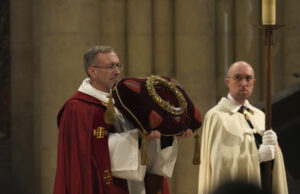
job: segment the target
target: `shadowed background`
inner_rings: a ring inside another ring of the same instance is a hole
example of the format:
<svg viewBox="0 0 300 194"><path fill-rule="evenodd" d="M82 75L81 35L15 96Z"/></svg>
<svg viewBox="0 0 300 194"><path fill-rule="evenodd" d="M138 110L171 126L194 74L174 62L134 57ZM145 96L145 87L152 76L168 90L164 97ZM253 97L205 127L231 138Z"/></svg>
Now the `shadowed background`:
<svg viewBox="0 0 300 194"><path fill-rule="evenodd" d="M256 83L253 95L250 100L253 105L263 101L264 33L252 25L260 23L260 0L46 0L9 0L10 21L10 95L9 99L11 160L10 164L12 172L7 179L12 185L11 189L5 190L3 186L4 193L29 194L52 194L56 167L57 139L58 132L56 122L56 115L60 107L78 88L85 76L82 57L84 52L95 45L110 45L115 49L125 67L122 77L139 76L147 76L154 74L171 76L179 81L204 116L208 109L215 105L219 99L227 93L224 81L227 69L232 62L242 60L249 62L255 70ZM277 0L277 22L286 26L274 32L273 61L273 95L292 86L300 81L294 74L300 72L300 24L299 0ZM198 166L192 165L193 147L193 138L179 140L179 153L173 176L169 181L171 194L197 194ZM288 175L290 189L297 191L296 185L299 181ZM1 79L1 85L8 85ZM7 89L2 89L1 98L3 93Z"/></svg>

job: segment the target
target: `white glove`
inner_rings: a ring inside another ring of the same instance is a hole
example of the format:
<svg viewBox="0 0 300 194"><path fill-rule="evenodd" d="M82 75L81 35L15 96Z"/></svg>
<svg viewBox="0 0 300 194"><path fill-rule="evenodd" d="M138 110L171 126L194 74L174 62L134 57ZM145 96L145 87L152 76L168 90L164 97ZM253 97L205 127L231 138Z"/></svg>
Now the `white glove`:
<svg viewBox="0 0 300 194"><path fill-rule="evenodd" d="M258 151L259 153L259 161L260 163L263 162L269 161L274 159L275 157L275 145L267 145L261 144Z"/></svg>
<svg viewBox="0 0 300 194"><path fill-rule="evenodd" d="M272 130L267 130L266 132L265 130L263 137L262 136L262 141L264 145L276 145L278 144L277 137L276 133Z"/></svg>

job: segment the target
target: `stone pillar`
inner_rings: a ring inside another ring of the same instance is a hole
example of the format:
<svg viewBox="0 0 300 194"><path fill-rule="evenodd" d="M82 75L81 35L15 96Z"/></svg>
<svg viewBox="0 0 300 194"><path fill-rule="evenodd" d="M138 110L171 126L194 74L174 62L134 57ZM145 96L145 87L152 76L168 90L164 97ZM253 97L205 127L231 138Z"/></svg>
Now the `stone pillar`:
<svg viewBox="0 0 300 194"><path fill-rule="evenodd" d="M40 7L41 2L38 0L32 0L33 4L32 8L33 14L33 38L34 36L33 43L33 66L35 67L33 73L33 84L35 100L33 101L34 107L33 105L34 115L33 113L34 118L38 118L41 114L41 110L39 104L41 104L41 98L39 98L40 92L39 88L40 86L40 81L39 83L40 77L40 63L39 65L40 54L41 32L40 25L42 24L41 11L43 10L40 10L41 6ZM33 125L34 133L33 132L34 139L33 144L34 142L34 165L35 163L34 172L34 184L35 182L34 193L36 194L40 193L41 183L40 175L41 171L41 167L40 160L41 162L40 153L40 134L41 124L39 120L34 119L33 121Z"/></svg>
<svg viewBox="0 0 300 194"><path fill-rule="evenodd" d="M40 187L37 193L48 194L53 193L54 178L56 169L57 143L57 137L58 133L56 121L56 117L59 110L63 104L78 88L84 77L86 77L83 66L83 53L89 48L100 42L100 29L98 28L102 14L99 9L101 2L97 1L87 1L83 0L73 1L69 0L61 1L49 0L51 1L37 1L34 12L40 19L35 21L35 33L39 35L38 44L35 44L36 53L35 60L37 67L36 71L35 88L36 99L34 100L35 112L38 113L35 117L36 144L38 156L37 162L40 169L36 179L39 180Z"/></svg>
<svg viewBox="0 0 300 194"><path fill-rule="evenodd" d="M118 55L122 64L123 62L125 66L125 70L127 69L126 65L126 37L125 39L126 34L125 32L126 26L126 22L125 1L115 0L101 0L100 6L98 7L100 15L100 23L92 28L99 28L100 32L100 37L99 45L108 45L113 47Z"/></svg>
<svg viewBox="0 0 300 194"><path fill-rule="evenodd" d="M31 194L34 193L34 189L35 183L33 182L34 164L34 147L33 142L34 138L33 133L33 103L34 105L33 73L34 65L33 67L32 36L32 12L31 8L32 4L32 0L12 0L10 3L10 27L11 37L10 41L11 55L11 120L12 155L12 187L13 193Z"/></svg>
<svg viewBox="0 0 300 194"><path fill-rule="evenodd" d="M215 80L215 57L214 53L215 46L214 37L215 33L214 26L214 18L215 12L214 1L206 0L199 1L185 0L177 0L175 6L175 49L175 61L176 67L175 74L177 79L181 84L199 109L203 116L207 110L213 106L216 102L215 89L216 85ZM179 153L174 174L175 190L176 193L197 193L198 183L198 166L193 166L192 162L194 149L194 138L189 138L187 139L179 139Z"/></svg>
<svg viewBox="0 0 300 194"><path fill-rule="evenodd" d="M151 1L145 0L128 0L127 3L127 51L128 57L127 55L128 76L148 76L152 73L153 69L152 64L152 32L152 6Z"/></svg>
<svg viewBox="0 0 300 194"><path fill-rule="evenodd" d="M299 8L300 4L300 1L285 1L284 12L284 23L285 27L283 28L284 32L284 70L280 77L284 79L284 84L285 88L287 88L294 84L298 82L299 84L300 78L293 75L295 74L295 73L299 75L300 73L299 57L300 49L299 44L300 46L300 39L299 35L300 31L299 20L300 14L297 8Z"/></svg>
<svg viewBox="0 0 300 194"><path fill-rule="evenodd" d="M216 2L216 17L217 15L216 22L216 43L217 47L216 48L216 77L217 83L216 87L217 96L217 100L221 99L221 97L226 96L228 91L225 81L227 74L227 70L234 60L234 38L235 40L234 33L234 22L233 24L234 16L234 4L233 0L221 0Z"/></svg>
<svg viewBox="0 0 300 194"><path fill-rule="evenodd" d="M154 73L156 74L169 76L174 77L174 66L175 68L174 59L174 2L167 0L154 0L153 5L153 59L152 57L153 63Z"/></svg>
<svg viewBox="0 0 300 194"><path fill-rule="evenodd" d="M263 82L262 78L263 74L263 64L261 64L261 54L265 51L261 50L260 33L260 29L252 25L260 23L260 16L259 1L245 0L241 1L237 0L235 2L235 59L236 61L241 60L245 61L252 65L255 72L256 81L253 93L250 99L250 103L254 104L260 101L263 97L263 91L262 93L263 86Z"/></svg>

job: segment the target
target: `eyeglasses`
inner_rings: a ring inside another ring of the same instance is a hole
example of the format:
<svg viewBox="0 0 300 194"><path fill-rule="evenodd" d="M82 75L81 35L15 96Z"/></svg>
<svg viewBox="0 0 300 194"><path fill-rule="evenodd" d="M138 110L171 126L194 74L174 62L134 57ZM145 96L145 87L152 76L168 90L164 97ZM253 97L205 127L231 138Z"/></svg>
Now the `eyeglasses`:
<svg viewBox="0 0 300 194"><path fill-rule="evenodd" d="M119 63L115 64L112 63L112 64L105 66L91 66L97 68L102 68L107 69L111 71L112 71L116 68L118 68L120 72L121 71L123 70L123 64Z"/></svg>
<svg viewBox="0 0 300 194"><path fill-rule="evenodd" d="M233 78L235 81L240 82L244 79L247 81L245 82L249 82L248 83L252 81L254 78L252 76L248 75L247 76L235 75Z"/></svg>

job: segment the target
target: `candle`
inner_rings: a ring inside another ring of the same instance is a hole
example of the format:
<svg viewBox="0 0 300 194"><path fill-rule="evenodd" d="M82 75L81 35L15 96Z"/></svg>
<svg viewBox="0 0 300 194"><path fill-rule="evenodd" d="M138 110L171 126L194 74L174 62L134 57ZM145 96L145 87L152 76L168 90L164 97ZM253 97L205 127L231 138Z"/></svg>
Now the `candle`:
<svg viewBox="0 0 300 194"><path fill-rule="evenodd" d="M276 23L276 0L262 0L262 24L265 25L275 25Z"/></svg>

